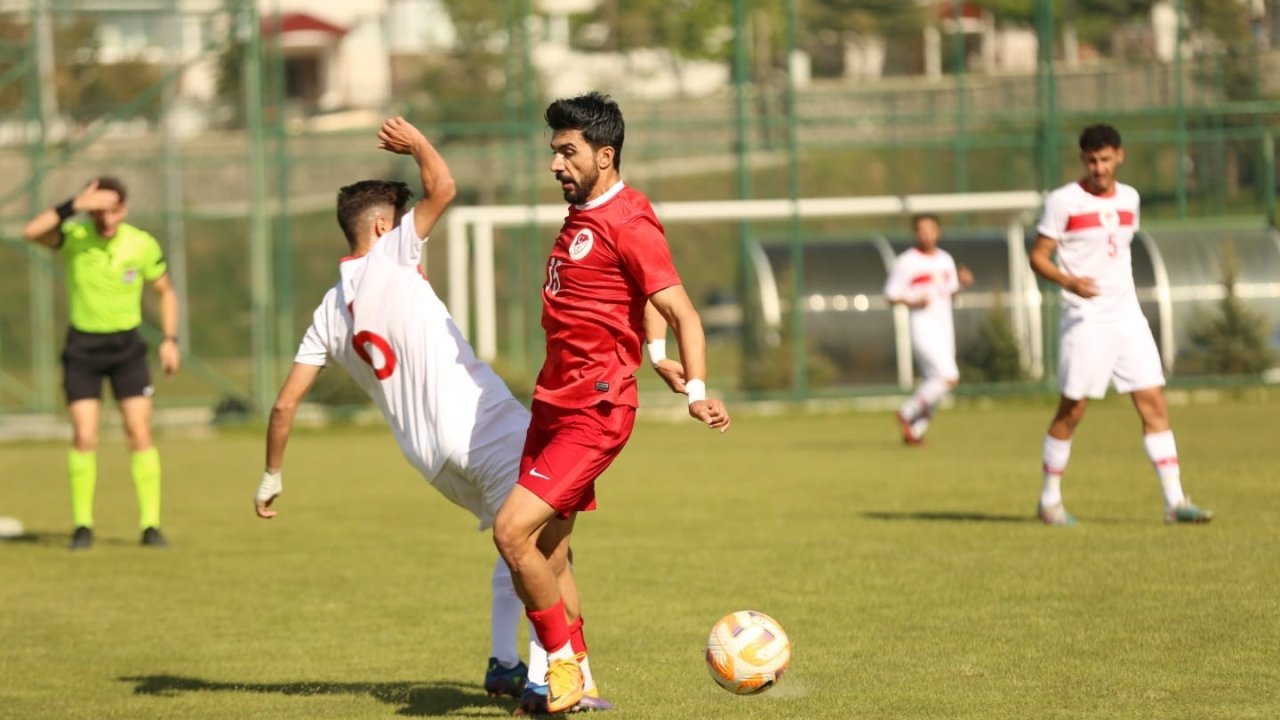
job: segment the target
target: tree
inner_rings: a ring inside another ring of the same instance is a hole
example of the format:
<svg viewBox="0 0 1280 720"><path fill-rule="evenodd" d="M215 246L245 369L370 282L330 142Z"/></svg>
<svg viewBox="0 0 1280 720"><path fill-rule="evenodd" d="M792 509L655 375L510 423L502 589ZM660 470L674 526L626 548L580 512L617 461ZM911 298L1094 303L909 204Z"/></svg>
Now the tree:
<svg viewBox="0 0 1280 720"><path fill-rule="evenodd" d="M860 37L897 38L915 38L915 42L886 42L886 66L901 65L913 73L919 60L893 56L900 55L919 56L919 32L925 26L927 18L923 9L915 3L898 0L811 0L802 5L801 24L807 30L799 43L814 59L814 71L818 74L841 75L844 70L844 52L846 44Z"/></svg>
<svg viewBox="0 0 1280 720"><path fill-rule="evenodd" d="M416 86L425 102L417 102L427 119L457 123L484 121L499 122L513 108L510 98L516 96L525 85L525 74L535 71L525 63L519 44L521 36L518 25L524 18L511 16L513 3L496 0L447 0L446 4L457 39L455 47L447 53L425 59L419 64Z"/></svg>
<svg viewBox="0 0 1280 720"><path fill-rule="evenodd" d="M90 17L85 15L55 16L52 31L54 86L58 107L62 113L81 123L89 122L133 101L161 80L161 70L150 62L131 60L110 64L99 63L98 24ZM35 57L34 37L30 23L16 14L0 14L0 44L6 45L6 54L0 57L0 75L14 67L27 55ZM25 106L24 86L30 75L12 79L0 88L0 110L15 111ZM154 122L162 110L162 99L157 91L137 109L137 114Z"/></svg>
<svg viewBox="0 0 1280 720"><path fill-rule="evenodd" d="M1181 364L1183 369L1192 373L1237 374L1258 374L1270 369L1276 362L1275 353L1267 346L1266 320L1242 301L1235 292L1237 277L1235 254L1231 244L1223 247L1223 285L1225 292L1215 314L1197 312L1189 332L1191 349Z"/></svg>
<svg viewBox="0 0 1280 720"><path fill-rule="evenodd" d="M664 48L681 57L698 58L724 58L729 56L731 43L727 34L720 31L733 27L733 9L731 0L605 0L595 11L584 16L582 22L600 24L606 28L607 38L601 47L614 51L625 51L646 48Z"/></svg>
<svg viewBox="0 0 1280 720"><path fill-rule="evenodd" d="M980 327L977 340L963 351L960 360L964 380L978 382L1013 381L1026 379L1026 375L1022 366L1019 344L1008 314L998 292L996 303L985 316Z"/></svg>
<svg viewBox="0 0 1280 720"><path fill-rule="evenodd" d="M0 14L0 76L4 76L20 64L24 53L22 49L28 42L30 28L28 23L23 20L15 13ZM12 112L21 109L24 103L24 84L30 76L29 74L19 77L12 77L4 85L0 85L0 112Z"/></svg>

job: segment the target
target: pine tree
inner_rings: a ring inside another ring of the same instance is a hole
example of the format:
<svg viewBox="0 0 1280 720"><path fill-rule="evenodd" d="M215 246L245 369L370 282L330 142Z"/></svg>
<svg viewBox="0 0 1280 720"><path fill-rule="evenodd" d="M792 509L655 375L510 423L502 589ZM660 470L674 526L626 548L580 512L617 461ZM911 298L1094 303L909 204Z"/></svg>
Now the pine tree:
<svg viewBox="0 0 1280 720"><path fill-rule="evenodd" d="M1257 374L1271 368L1276 360L1267 343L1265 318L1248 306L1235 292L1237 277L1236 263L1231 249L1228 245L1224 250L1223 275L1224 296L1214 314L1198 313L1189 332L1189 338L1192 347L1182 367L1190 372L1224 374Z"/></svg>

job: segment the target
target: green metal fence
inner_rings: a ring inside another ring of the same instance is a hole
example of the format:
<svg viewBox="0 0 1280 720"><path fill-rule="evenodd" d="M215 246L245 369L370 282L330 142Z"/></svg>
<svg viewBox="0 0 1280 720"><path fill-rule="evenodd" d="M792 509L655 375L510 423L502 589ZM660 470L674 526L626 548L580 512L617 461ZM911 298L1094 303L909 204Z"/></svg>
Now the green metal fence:
<svg viewBox="0 0 1280 720"><path fill-rule="evenodd" d="M585 73L581 58L623 49L627 28L610 26L608 13L567 18L569 60L560 68L542 59L557 27L528 0L448 2L458 34L452 45L391 57L399 71L381 107L314 109L295 97L283 14L276 3L229 0L32 1L0 4L0 282L0 411L51 411L59 406L57 355L65 312L57 256L20 242L23 221L103 171L119 175L131 186L132 221L161 238L183 300L186 371L157 397L161 404L212 404L227 399L264 409L344 249L332 217L332 197L338 186L367 176L413 177L407 162L372 150L377 116L404 113L436 139L460 180L460 202L483 204L557 202L557 189L548 179L542 111L556 82ZM1121 127L1129 155L1123 178L1144 192L1144 220L1171 223L1245 217L1276 223L1276 139L1280 131L1280 55L1259 38L1227 36L1211 13L1219 4L1181 0L1171 57L1098 41L1099 55L1074 63L1072 28L1088 24L1047 0L1029 1L1020 16L991 20L998 31L1018 28L1035 42L1030 67L979 70L984 53L954 19L996 3L940 3L907 11L832 15L839 2L725 0L689 6L716 19L700 45L654 33L673 57L727 70L719 87L656 97L621 75L599 83L621 101L628 120L625 175L657 201L970 192L1051 188L1075 175L1074 135L1083 124L1105 120ZM777 236L790 242L793 273L784 342L792 371L776 389L792 395L819 391L808 375L814 358L805 324L802 245L806 239L902 231L900 218L848 222L716 223L673 230L672 247L695 300L737 302L745 322L716 345L717 360L735 374L738 391L761 387L761 358L777 358L744 299L752 270L746 260L751 244ZM528 227L499 235L500 366L516 386L527 383L541 358L536 296L550 235L546 228ZM876 78L839 76L830 49L870 37L882 38L884 71ZM444 243L432 242L428 255L432 281L446 294ZM975 214L948 220L967 232L1004 221ZM391 39L396 8L414 3L387 1L378 27ZM930 36L939 39L940 75L926 67ZM205 95L190 93L199 70L216 85ZM137 38L109 54L112 37Z"/></svg>

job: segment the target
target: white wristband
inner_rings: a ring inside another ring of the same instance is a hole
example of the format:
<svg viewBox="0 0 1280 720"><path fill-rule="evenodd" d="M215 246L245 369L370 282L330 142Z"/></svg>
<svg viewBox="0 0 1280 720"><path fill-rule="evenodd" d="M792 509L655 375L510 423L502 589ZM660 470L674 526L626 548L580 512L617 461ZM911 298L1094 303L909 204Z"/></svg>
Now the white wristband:
<svg viewBox="0 0 1280 720"><path fill-rule="evenodd" d="M698 379L692 379L685 382L686 392L689 404L706 400L706 385L704 380Z"/></svg>
<svg viewBox="0 0 1280 720"><path fill-rule="evenodd" d="M254 499L258 502L266 502L282 493L282 473L279 471L265 471Z"/></svg>
<svg viewBox="0 0 1280 720"><path fill-rule="evenodd" d="M661 361L666 359L666 339L656 339L648 342L647 347L649 358L652 365L656 366Z"/></svg>

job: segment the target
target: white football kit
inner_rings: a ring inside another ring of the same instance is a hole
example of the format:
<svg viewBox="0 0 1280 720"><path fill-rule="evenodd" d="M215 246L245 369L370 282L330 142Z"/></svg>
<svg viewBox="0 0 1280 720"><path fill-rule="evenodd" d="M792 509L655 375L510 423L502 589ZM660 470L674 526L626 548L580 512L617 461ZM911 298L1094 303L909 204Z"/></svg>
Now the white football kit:
<svg viewBox="0 0 1280 720"><path fill-rule="evenodd" d="M1056 189L1047 197L1038 233L1057 242L1057 265L1067 275L1093 278L1099 295L1085 299L1063 288L1061 294L1059 385L1063 396L1073 400L1104 397L1109 383L1123 393L1164 385L1165 377L1150 326L1140 307L1133 278L1131 246L1139 226L1140 195L1133 187L1117 182L1111 195L1101 196L1089 192L1080 181Z"/></svg>
<svg viewBox="0 0 1280 720"><path fill-rule="evenodd" d="M363 257L343 259L340 266L341 278L314 311L313 321L299 347L295 362L320 367L335 359L380 408L407 460L445 497L477 516L482 530L492 526L494 517L517 479L522 448L530 416L488 364L478 359L420 269L423 239L416 237L412 210Z"/></svg>
<svg viewBox="0 0 1280 720"><path fill-rule="evenodd" d="M929 303L921 308L912 308L910 312L910 328L913 351L918 369L923 379L959 380L959 374L955 357L955 347L952 296L960 290L956 265L951 255L942 249L926 254L913 247L898 256L886 283L884 294L891 301L915 302L927 298Z"/></svg>

